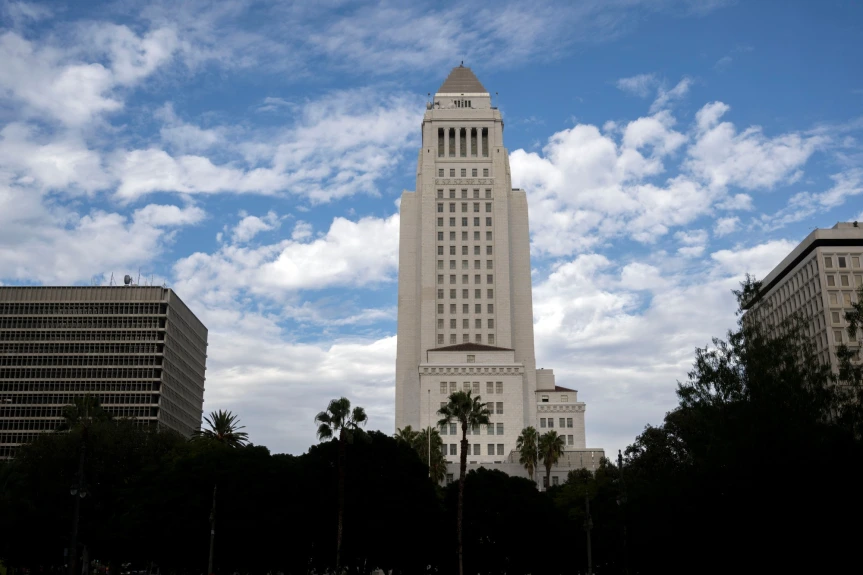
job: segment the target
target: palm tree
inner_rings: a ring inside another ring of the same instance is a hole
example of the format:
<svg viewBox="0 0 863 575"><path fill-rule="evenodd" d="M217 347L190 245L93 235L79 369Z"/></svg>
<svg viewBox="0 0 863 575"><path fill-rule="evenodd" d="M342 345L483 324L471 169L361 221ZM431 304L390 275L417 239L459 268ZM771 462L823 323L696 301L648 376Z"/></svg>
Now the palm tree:
<svg viewBox="0 0 863 575"><path fill-rule="evenodd" d="M75 399L73 404L67 405L63 408L63 421L57 428L58 431L66 431L78 428L86 428L93 423L103 421L110 421L113 416L103 409L97 397L88 394Z"/></svg>
<svg viewBox="0 0 863 575"><path fill-rule="evenodd" d="M448 396L448 403L440 408L437 413L441 418L438 422L438 427L443 427L453 421L460 423L462 434L460 456L460 465L457 526L459 570L459 575L463 575L463 539L462 535L463 515L464 483L467 459L468 441L466 437L468 428L473 428L483 425L489 424L489 417L490 413L485 404L481 402L480 396L472 397L470 391L458 391Z"/></svg>
<svg viewBox="0 0 863 575"><path fill-rule="evenodd" d="M546 471L546 487L550 486L550 474L552 466L557 464L565 449L565 440L563 436L559 435L553 430L542 435L539 439L539 456L545 467Z"/></svg>
<svg viewBox="0 0 863 575"><path fill-rule="evenodd" d="M247 432L239 431L246 426L239 426L239 420L237 416L228 411L219 410L204 417L204 420L210 428L194 431L193 440L198 440L215 441L230 447L242 447L246 445L248 441L248 436Z"/></svg>
<svg viewBox="0 0 863 575"><path fill-rule="evenodd" d="M331 400L326 411L322 411L315 417L315 421L318 425L317 435L320 440L335 438L338 442L338 518L336 560L335 565L337 573L340 565L340 555L342 539L345 492L346 457L346 443L352 442L355 433L363 433L359 427L367 422L367 416L363 408L358 406L351 410L351 403L346 397L335 400Z"/></svg>
<svg viewBox="0 0 863 575"><path fill-rule="evenodd" d="M517 440L516 448L519 453L519 463L525 467L529 474L530 480L533 481L533 476L538 464L538 459L537 432L534 427L530 426L523 429Z"/></svg>
<svg viewBox="0 0 863 575"><path fill-rule="evenodd" d="M412 447L415 447L415 443L419 434L419 432L413 430L411 426L409 425L402 429L397 429L395 436L394 436L396 440L405 442Z"/></svg>
<svg viewBox="0 0 863 575"><path fill-rule="evenodd" d="M420 459L426 464L430 464L430 479L435 483L439 484L444 480L446 473L446 461L443 452L443 441L437 429L433 428L426 428L418 432L414 443L414 447ZM429 457L429 444L431 447L431 457ZM429 441L429 433L431 436Z"/></svg>

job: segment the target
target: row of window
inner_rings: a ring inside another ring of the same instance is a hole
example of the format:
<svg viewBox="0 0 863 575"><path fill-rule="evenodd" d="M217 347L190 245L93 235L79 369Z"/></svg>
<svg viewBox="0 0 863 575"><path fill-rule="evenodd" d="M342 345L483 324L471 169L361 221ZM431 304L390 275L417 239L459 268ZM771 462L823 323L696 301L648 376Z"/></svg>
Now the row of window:
<svg viewBox="0 0 863 575"><path fill-rule="evenodd" d="M457 268L457 260L451 259L449 262L449 269L453 270ZM481 255L481 245L474 245L474 255L477 256ZM485 251L486 255L492 255L493 251L493 245L487 245ZM461 269L470 269L469 264L469 260L462 260ZM437 269L442 270L444 269L444 260L437 260ZM481 265L481 260L475 260L475 269L480 269ZM462 246L462 251L463 255L468 255L467 250L468 246Z"/></svg>
<svg viewBox="0 0 863 575"><path fill-rule="evenodd" d="M123 343L56 343L34 342L9 342L0 344L0 354L156 354L161 353L163 345L155 343L141 343L137 342Z"/></svg>
<svg viewBox="0 0 863 575"><path fill-rule="evenodd" d="M472 427L467 427L467 435L481 435L484 427L486 431L486 435L504 435L504 423L490 423L487 425ZM441 435L458 435L460 431L458 423L450 423L440 428ZM441 406L442 407L447 403L442 403Z"/></svg>
<svg viewBox="0 0 863 575"><path fill-rule="evenodd" d="M474 329L483 329L482 319L478 318L475 318L475 322ZM462 329L470 329L470 320L467 318L463 318L462 323ZM449 329L457 329L457 321L455 318L451 318L449 322ZM437 321L437 329L444 329L444 319L440 317ZM494 319L490 317L487 321L487 327L490 329L494 329ZM1 357L0 359L0 365L3 365Z"/></svg>
<svg viewBox="0 0 863 575"><path fill-rule="evenodd" d="M66 367L38 367L26 366L24 367L6 367L0 368L0 380L7 379L55 379L59 378L80 379L127 379L160 378L161 370L157 368L133 368L119 367L115 368L97 367L84 368Z"/></svg>
<svg viewBox="0 0 863 575"><path fill-rule="evenodd" d="M480 202L473 202L473 213L480 213ZM464 201L461 205L461 213L468 213L468 203ZM492 202L485 202L485 212L489 213L492 212ZM456 213L456 203L452 202L449 205L449 213ZM444 203L437 203L437 213L444 213Z"/></svg>
<svg viewBox="0 0 863 575"><path fill-rule="evenodd" d="M456 189L452 188L448 190L448 194L444 194L444 189L437 189L436 197L441 200L446 198L451 199L457 199ZM459 198L464 200L469 199L468 190L467 188L462 188L460 192ZM484 194L484 199L493 199L493 193L491 188L486 188ZM471 195L472 199L480 199L480 189L474 188Z"/></svg>
<svg viewBox="0 0 863 575"><path fill-rule="evenodd" d="M457 284L457 274L449 274L449 284ZM437 284L442 285L445 283L445 278L444 274L438 274L437 279ZM461 277L461 283L464 284L469 283L469 274L463 274ZM487 260L487 269L492 269L492 260ZM487 279L487 283L493 283L492 275L489 275ZM482 279L475 276L475 283L479 283ZM479 264L481 260L477 260L476 263ZM476 269L480 269L478 266Z"/></svg>
<svg viewBox="0 0 863 575"><path fill-rule="evenodd" d="M453 314L457 314L457 304L451 303L449 306L449 313ZM470 314L470 304L464 303L462 306L462 313L466 314ZM439 303L437 306L437 314L443 314L445 304ZM494 299L494 289L487 289L487 299ZM466 300L469 296L468 290L462 289L462 298ZM475 299L481 299L481 289L475 289ZM475 313L481 313L481 304L474 304ZM493 314L493 307L491 312Z"/></svg>
<svg viewBox="0 0 863 575"><path fill-rule="evenodd" d="M861 267L861 259L859 256L824 256L824 263L826 269L834 268L834 257L838 268L843 269L850 267L855 269Z"/></svg>
<svg viewBox="0 0 863 575"><path fill-rule="evenodd" d="M490 346L495 344L495 334L487 334L487 342ZM437 336L437 344L442 345L446 343L444 334L440 333ZM451 333L449 336L449 344L457 344L457 334ZM474 335L474 343L483 343L483 338L482 334L478 333ZM470 335L471 334L465 333L462 336L462 343L471 343Z"/></svg>
<svg viewBox="0 0 863 575"><path fill-rule="evenodd" d="M55 341L59 342L66 341L163 341L165 331L141 329L143 330L105 330L101 331L91 330L70 331L56 330L34 331L0 331L0 341L13 341L17 342L32 341Z"/></svg>
<svg viewBox="0 0 863 575"><path fill-rule="evenodd" d="M465 256L469 255L467 245L461 245L461 255ZM450 245L448 250L450 255L456 255L456 245ZM437 245L437 251L439 256L444 255L444 245ZM474 255L481 255L481 246L475 244L474 249ZM492 246L486 246L486 255L492 255ZM438 260L438 269L443 269L442 266L443 260ZM451 265L450 269L456 269ZM463 269L470 269L468 268L463 266ZM451 262L455 262L455 260L450 260ZM490 231L489 233L489 241L490 239ZM439 235L442 235L442 231Z"/></svg>
<svg viewBox="0 0 863 575"><path fill-rule="evenodd" d="M151 355L122 355L118 356L102 355L78 355L22 356L0 355L0 366L134 366L161 366L162 362L161 356Z"/></svg>
<svg viewBox="0 0 863 575"><path fill-rule="evenodd" d="M457 299L457 289L449 289L449 299ZM437 289L437 299L444 299L445 295L445 289ZM494 304L487 304L487 309L489 314L494 314ZM475 304L475 313L482 313L481 308L482 304ZM474 283L480 283L480 276L476 275ZM462 290L462 298L467 297L467 290ZM490 276L489 274L487 283L493 283L491 274ZM463 313L469 313L469 309L466 307L463 308ZM463 304L463 306L469 306L469 304ZM467 283L464 279L462 283ZM438 304L439 306L444 304Z"/></svg>
<svg viewBox="0 0 863 575"><path fill-rule="evenodd" d="M488 128L469 128L469 132L467 128L438 128L438 157L468 157L468 142L470 147L470 157L477 157L481 153L482 157L488 157ZM458 148L455 147L458 141Z"/></svg>
<svg viewBox="0 0 863 575"><path fill-rule="evenodd" d="M853 292L828 292L828 301L831 306L839 306L852 307L856 299L856 294Z"/></svg>
<svg viewBox="0 0 863 575"><path fill-rule="evenodd" d="M459 177L467 177L467 168L460 168ZM438 177L445 177L445 173L446 173L444 168L438 168ZM456 168L449 168L449 177L456 177ZM478 177L478 168L471 168L471 177ZM482 177L489 177L489 168L482 168Z"/></svg>
<svg viewBox="0 0 863 575"><path fill-rule="evenodd" d="M440 382L440 394L445 395L454 394L457 390L457 382ZM503 394L503 382L490 382L486 382L486 394L490 395L495 393L499 394ZM464 392L471 391L474 396L478 396L480 392L480 382L463 382L462 389ZM467 362L471 362L469 358Z"/></svg>
<svg viewBox="0 0 863 575"><path fill-rule="evenodd" d="M838 284L837 281L837 276L833 274L827 274L826 277L827 286L830 287L851 287L853 281L855 287L859 287L863 286L863 275L858 275L852 276L845 274L838 274Z"/></svg>
<svg viewBox="0 0 863 575"><path fill-rule="evenodd" d="M165 315L167 311L167 305L158 303L90 303L82 302L80 303L0 303L0 315L85 315L89 316L96 315Z"/></svg>
<svg viewBox="0 0 863 575"><path fill-rule="evenodd" d="M32 316L0 317L0 329L127 329L150 328L164 328L166 319L162 317L148 316Z"/></svg>
<svg viewBox="0 0 863 575"><path fill-rule="evenodd" d="M487 455L504 455L504 444L487 444ZM482 455L481 450L481 444L473 444L472 447L469 443L468 448L468 455ZM449 451L448 455L453 456L457 456L458 454L459 444L449 444ZM446 455L447 445L443 445L444 456ZM451 480L448 475L448 482L451 482Z"/></svg>
<svg viewBox="0 0 863 575"><path fill-rule="evenodd" d="M550 417L548 418L540 418L540 428L555 428L555 418ZM573 418L559 418L559 427L564 428L573 428Z"/></svg>
<svg viewBox="0 0 863 575"><path fill-rule="evenodd" d="M461 217L461 227L468 227L470 218L466 217ZM481 225L481 217L474 217L472 225L477 227ZM443 227L445 218L439 217L437 220L437 227ZM448 223L449 226L456 226L456 217L450 217ZM492 217L485 217L485 226L492 226Z"/></svg>
<svg viewBox="0 0 863 575"><path fill-rule="evenodd" d="M25 395L5 395L0 402L0 413L9 406L25 407L29 406L50 405L61 407L73 404L76 398L80 398L81 394L67 393L41 393ZM141 404L154 405L159 403L159 396L148 391L138 393L114 393L97 395L101 404Z"/></svg>
<svg viewBox="0 0 863 575"><path fill-rule="evenodd" d="M0 417L15 418L62 418L64 406L4 406L0 403ZM121 406L113 405L105 407L110 414L116 418L149 417L156 417L158 413L158 407L153 405Z"/></svg>
<svg viewBox="0 0 863 575"><path fill-rule="evenodd" d="M13 399L18 396L7 395L7 392L22 392L26 394L20 397L27 397L32 393L43 393L53 391L75 392L80 395L87 394L93 394L101 392L158 391L160 382L110 382L50 381L16 382L0 381L0 395Z"/></svg>

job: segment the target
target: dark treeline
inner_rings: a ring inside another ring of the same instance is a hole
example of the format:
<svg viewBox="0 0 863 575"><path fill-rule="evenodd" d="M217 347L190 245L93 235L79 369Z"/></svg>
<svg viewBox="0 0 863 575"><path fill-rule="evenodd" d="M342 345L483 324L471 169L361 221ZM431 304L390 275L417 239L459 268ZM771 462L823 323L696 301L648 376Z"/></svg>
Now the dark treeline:
<svg viewBox="0 0 863 575"><path fill-rule="evenodd" d="M760 573L847 572L858 571L863 469L861 374L851 349L842 349L844 364L840 378L817 361L800 326L792 318L771 338L754 326L743 326L697 352L692 372L678 387L679 403L658 426L648 426L624 452L622 470L615 460L603 460L597 472L573 471L566 483L540 493L533 482L485 470L469 473L465 481L463 533L464 573L536 575L587 572L586 503L589 499L593 566L596 573ZM273 455L264 447L214 440L187 441L171 433L144 433L127 422L97 420L87 427L86 498L82 499L78 540L89 549L89 557L109 561L156 562L163 572L201 574L207 567L213 487L217 484L215 566L217 573L283 571L287 574L320 573L336 565L339 468L344 471L344 507L340 565L351 573L367 573L377 567L404 574L457 572L457 482L442 489L429 480L426 462L408 442L376 432L356 432L342 445L336 425L329 438L301 456ZM73 425L71 431L49 435L22 449L17 459L0 467L0 555L9 566L60 566L72 523L71 487L76 481L83 430ZM848 315L854 331L863 310L859 303ZM746 298L754 286L748 284L739 296Z"/></svg>

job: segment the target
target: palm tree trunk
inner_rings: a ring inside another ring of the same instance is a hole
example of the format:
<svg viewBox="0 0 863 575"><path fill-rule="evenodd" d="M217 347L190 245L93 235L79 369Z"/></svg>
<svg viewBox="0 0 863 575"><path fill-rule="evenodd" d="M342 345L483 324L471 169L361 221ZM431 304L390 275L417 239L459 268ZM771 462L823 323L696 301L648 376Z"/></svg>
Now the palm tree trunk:
<svg viewBox="0 0 863 575"><path fill-rule="evenodd" d="M458 504L457 530L458 544L459 575L463 575L463 512L464 486L466 469L468 440L466 438L467 425L463 423L462 428L463 436L461 442Z"/></svg>
<svg viewBox="0 0 863 575"><path fill-rule="evenodd" d="M345 497L346 454L346 448L344 434L342 431L338 441L339 445L338 462L338 518L337 533L336 566L336 573L339 573L341 549L343 532L343 521Z"/></svg>
<svg viewBox="0 0 863 575"><path fill-rule="evenodd" d="M550 475L551 468L552 466L547 464L546 467L546 489L550 487L551 486Z"/></svg>

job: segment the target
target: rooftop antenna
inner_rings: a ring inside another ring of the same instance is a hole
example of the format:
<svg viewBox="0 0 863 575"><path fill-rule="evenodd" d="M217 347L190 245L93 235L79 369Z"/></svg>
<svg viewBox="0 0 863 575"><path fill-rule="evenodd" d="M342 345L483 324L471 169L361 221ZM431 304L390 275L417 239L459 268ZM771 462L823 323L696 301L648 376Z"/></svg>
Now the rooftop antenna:
<svg viewBox="0 0 863 575"><path fill-rule="evenodd" d="M114 286L114 275L112 271L109 282L109 286Z"/></svg>
<svg viewBox="0 0 863 575"><path fill-rule="evenodd" d="M136 281L135 285L140 285L140 267L139 267L137 279L137 283Z"/></svg>

